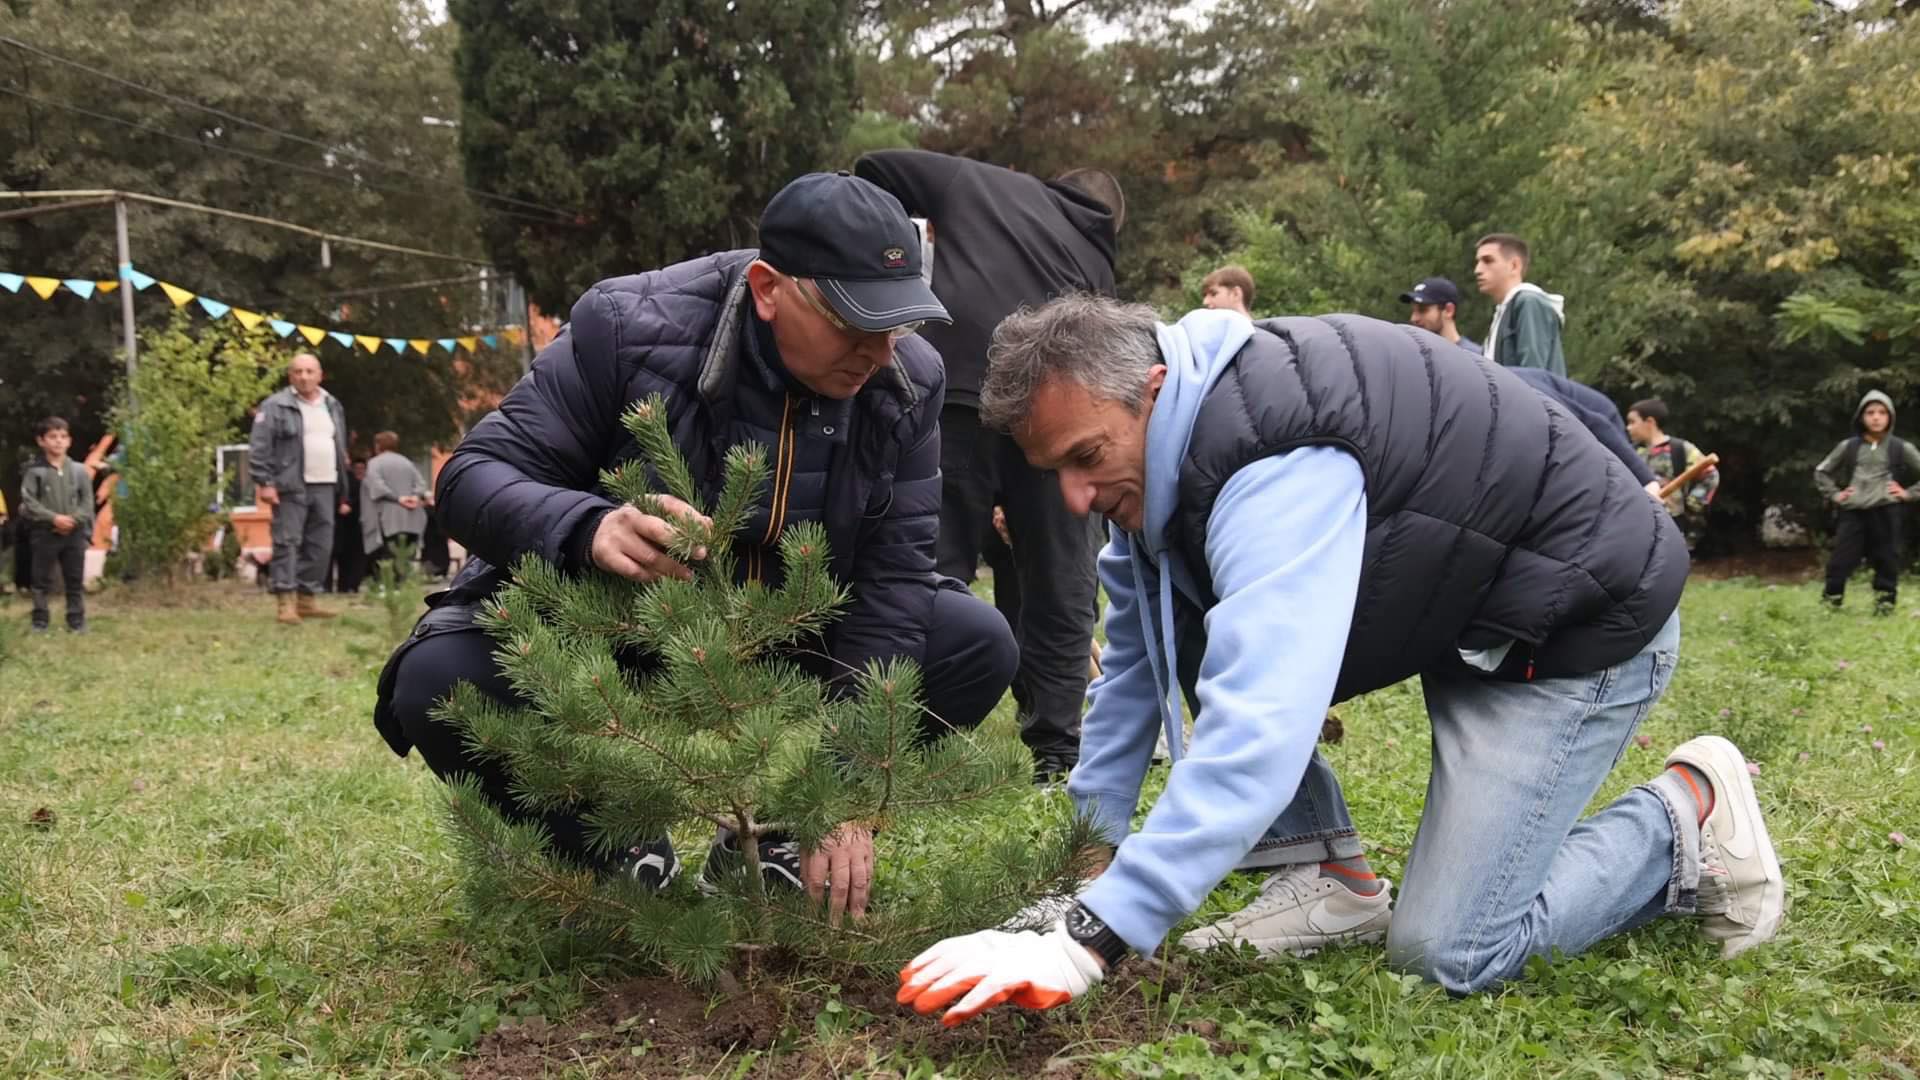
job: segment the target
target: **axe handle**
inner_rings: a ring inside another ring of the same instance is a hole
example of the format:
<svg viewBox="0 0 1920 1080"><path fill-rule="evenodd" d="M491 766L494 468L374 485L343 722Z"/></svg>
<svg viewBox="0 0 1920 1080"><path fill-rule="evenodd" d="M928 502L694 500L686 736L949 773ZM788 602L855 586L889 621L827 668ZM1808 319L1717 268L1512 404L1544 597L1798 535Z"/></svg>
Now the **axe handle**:
<svg viewBox="0 0 1920 1080"><path fill-rule="evenodd" d="M1659 496L1663 501L1676 492L1680 490L1718 463L1719 459L1717 453L1710 453L1670 481L1661 488Z"/></svg>

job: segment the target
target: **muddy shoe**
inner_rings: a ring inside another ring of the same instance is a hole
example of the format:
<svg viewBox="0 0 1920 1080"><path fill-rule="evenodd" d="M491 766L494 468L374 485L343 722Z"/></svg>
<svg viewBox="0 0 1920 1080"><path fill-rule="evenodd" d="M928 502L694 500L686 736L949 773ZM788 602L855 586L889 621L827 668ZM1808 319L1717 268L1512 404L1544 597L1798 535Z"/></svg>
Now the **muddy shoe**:
<svg viewBox="0 0 1920 1080"><path fill-rule="evenodd" d="M316 599L312 594L300 593L297 600L297 612L301 619L329 619L337 617L337 613L327 609L320 608L317 604Z"/></svg>
<svg viewBox="0 0 1920 1080"><path fill-rule="evenodd" d="M276 594L277 608L276 622L286 625L300 625L302 620L297 608L296 597L290 593Z"/></svg>

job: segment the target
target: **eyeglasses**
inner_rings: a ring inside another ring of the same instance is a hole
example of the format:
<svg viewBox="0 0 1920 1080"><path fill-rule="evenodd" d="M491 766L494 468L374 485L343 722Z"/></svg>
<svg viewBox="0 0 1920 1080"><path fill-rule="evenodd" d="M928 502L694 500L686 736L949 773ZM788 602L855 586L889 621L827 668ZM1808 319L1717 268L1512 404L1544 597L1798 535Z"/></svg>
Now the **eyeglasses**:
<svg viewBox="0 0 1920 1080"><path fill-rule="evenodd" d="M809 307L822 316L835 329L848 337L860 338L876 333L884 333L891 344L917 333L924 326L924 322L916 321L883 331L864 331L849 324L822 299L815 295L819 287L812 279L792 278L796 286L796 290Z"/></svg>

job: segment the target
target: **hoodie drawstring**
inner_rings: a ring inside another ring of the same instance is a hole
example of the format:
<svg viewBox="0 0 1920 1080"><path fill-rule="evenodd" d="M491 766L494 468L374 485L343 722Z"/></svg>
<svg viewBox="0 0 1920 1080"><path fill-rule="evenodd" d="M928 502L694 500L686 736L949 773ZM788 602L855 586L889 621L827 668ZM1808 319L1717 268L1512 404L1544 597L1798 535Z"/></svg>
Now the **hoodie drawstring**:
<svg viewBox="0 0 1920 1080"><path fill-rule="evenodd" d="M1158 606L1162 630L1156 634L1153 607L1145 601L1148 595L1141 559L1136 555L1129 559L1134 579L1136 597L1140 598L1139 619L1144 639L1149 643L1158 641L1160 648L1157 654L1151 643L1147 645L1146 653L1155 680L1162 725L1171 762L1177 764L1184 756L1184 734L1180 706L1176 697L1179 692L1171 578L1163 558L1158 564Z"/></svg>

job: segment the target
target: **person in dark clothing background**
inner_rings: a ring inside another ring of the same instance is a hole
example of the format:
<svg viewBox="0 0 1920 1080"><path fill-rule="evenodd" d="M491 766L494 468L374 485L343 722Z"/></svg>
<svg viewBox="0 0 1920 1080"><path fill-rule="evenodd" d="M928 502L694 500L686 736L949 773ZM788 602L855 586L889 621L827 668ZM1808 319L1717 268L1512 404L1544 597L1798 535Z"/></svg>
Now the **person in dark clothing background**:
<svg viewBox="0 0 1920 1080"><path fill-rule="evenodd" d="M333 570L330 581L331 591L340 594L357 594L366 574L367 560L361 533L362 492L361 485L365 478L367 462L362 456L351 461L349 479L343 484L341 495L343 509L336 523Z"/></svg>
<svg viewBox="0 0 1920 1080"><path fill-rule="evenodd" d="M1124 198L1116 181L1102 170L1074 170L1051 182L982 162L919 150L887 150L866 154L854 172L898 197L910 214L928 218L935 230L932 288L954 318L950 326L929 326L923 334L945 361L949 392L941 415L943 488L937 566L941 573L970 582L983 555L993 573L996 601L1020 642L1020 666L1013 685L1022 738L1035 757L1037 780L1068 772L1077 761L1096 597L1097 522L1067 510L1052 474L1031 468L1009 436L980 428L977 405L991 334L1007 314L1073 291L1113 296L1116 235L1124 220ZM1003 506L1010 545L1001 544L991 525L994 505Z"/></svg>
<svg viewBox="0 0 1920 1080"><path fill-rule="evenodd" d="M436 477L444 529L470 552L468 562L389 661L379 681L374 725L399 755L416 748L440 777L469 773L508 816L539 821L558 852L593 870L661 888L678 873L679 859L665 838L607 857L592 847L592 806L541 810L518 801L510 768L474 753L434 707L460 681L511 705L515 694L494 660L494 640L473 622L477 605L505 583L507 566L535 554L569 574L607 573L640 582L692 576L667 550L674 522L610 500L598 477L637 452L620 419L630 406L658 393L666 400L668 428L704 499L718 494L727 450L749 442L766 448L773 473L733 543L737 580L779 588L785 576L778 543L788 525L816 521L828 532L832 576L852 597L820 640L786 658L836 691L853 689L870 664L900 658L920 664L927 730L976 727L1002 698L1018 662L1012 633L996 610L934 572L943 377L939 358L913 329L947 314L921 279L919 235L896 199L845 173L803 175L773 197L760 223L761 248L720 253L594 285L573 307L568 327L536 357L530 372L466 436ZM858 915L873 871L872 830L849 822L811 855L778 835L761 839L758 855L769 885L819 889L832 865L835 907ZM740 856L734 837L722 836L707 860L710 868ZM665 513L680 518L696 511L666 497Z"/></svg>

